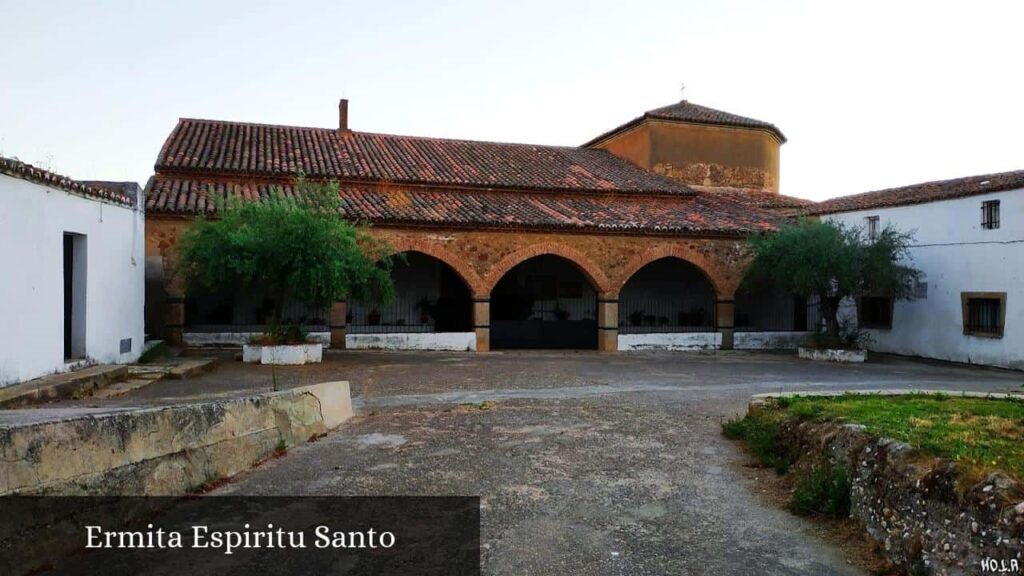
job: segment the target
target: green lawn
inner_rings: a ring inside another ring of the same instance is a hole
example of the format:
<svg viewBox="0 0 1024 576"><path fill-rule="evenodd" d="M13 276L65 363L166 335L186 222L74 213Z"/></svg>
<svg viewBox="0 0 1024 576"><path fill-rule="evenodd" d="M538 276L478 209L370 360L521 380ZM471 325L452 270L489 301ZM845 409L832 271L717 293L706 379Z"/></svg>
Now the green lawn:
<svg viewBox="0 0 1024 576"><path fill-rule="evenodd" d="M846 395L834 397L796 397L780 399L779 406L787 417L807 420L849 422L865 425L870 434L900 440L934 455L953 459L961 463L970 475L977 476L996 470L1001 470L1019 479L1024 479L1024 403L1007 400L922 395L896 396Z"/></svg>

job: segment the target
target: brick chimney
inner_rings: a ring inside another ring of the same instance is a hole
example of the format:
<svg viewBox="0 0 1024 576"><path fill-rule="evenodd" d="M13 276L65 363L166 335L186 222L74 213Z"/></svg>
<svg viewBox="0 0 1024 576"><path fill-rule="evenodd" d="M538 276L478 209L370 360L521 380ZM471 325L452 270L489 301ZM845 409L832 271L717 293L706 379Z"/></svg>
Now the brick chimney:
<svg viewBox="0 0 1024 576"><path fill-rule="evenodd" d="M348 100L343 98L339 102L339 132L345 132L349 131L348 124Z"/></svg>

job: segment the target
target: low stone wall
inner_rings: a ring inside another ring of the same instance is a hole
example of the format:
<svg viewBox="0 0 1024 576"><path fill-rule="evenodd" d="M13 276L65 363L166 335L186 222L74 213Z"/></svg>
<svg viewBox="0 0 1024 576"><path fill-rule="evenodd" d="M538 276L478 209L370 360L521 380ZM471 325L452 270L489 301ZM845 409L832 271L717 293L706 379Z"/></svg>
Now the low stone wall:
<svg viewBox="0 0 1024 576"><path fill-rule="evenodd" d="M813 333L809 332L742 332L736 331L734 335L734 350L795 350Z"/></svg>
<svg viewBox="0 0 1024 576"><path fill-rule="evenodd" d="M655 350L677 351L715 349L721 348L722 336L720 332L681 332L677 333L652 333L618 334L618 351L636 351Z"/></svg>
<svg viewBox="0 0 1024 576"><path fill-rule="evenodd" d="M346 349L401 350L465 351L474 351L476 347L476 332L455 332L451 333L408 333L346 334Z"/></svg>
<svg viewBox="0 0 1024 576"><path fill-rule="evenodd" d="M975 485L962 487L962 476L955 462L932 457L896 440L871 437L860 425L806 422L783 427L783 441L801 456L796 467L823 461L844 465L851 482L851 516L863 522L869 534L882 545L888 558L912 573L954 575L983 573L983 566L1024 566L1024 488L1005 475L994 473ZM764 408L765 396L754 398L749 409L753 414Z"/></svg>
<svg viewBox="0 0 1024 576"><path fill-rule="evenodd" d="M348 382L331 382L253 396L155 408L133 409L95 415L80 415L64 419L0 425L0 494L115 495L180 495L217 480L231 476L248 469L279 451L334 429L353 415Z"/></svg>

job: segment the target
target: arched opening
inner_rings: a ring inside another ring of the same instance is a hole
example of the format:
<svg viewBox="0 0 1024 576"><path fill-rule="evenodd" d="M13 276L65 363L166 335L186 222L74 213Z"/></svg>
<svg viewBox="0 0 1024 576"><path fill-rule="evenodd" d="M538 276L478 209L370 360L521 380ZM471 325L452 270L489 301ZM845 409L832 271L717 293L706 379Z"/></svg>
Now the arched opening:
<svg viewBox="0 0 1024 576"><path fill-rule="evenodd" d="M437 258L418 252L405 252L403 258L395 258L392 275L395 291L395 298L386 305L369 302L352 301L348 303L347 322L349 334L468 333L473 332L472 321L472 298L470 290L466 283L452 267Z"/></svg>
<svg viewBox="0 0 1024 576"><path fill-rule="evenodd" d="M597 349L597 291L575 263L559 256L541 255L524 261L510 269L496 284L491 293L490 317L490 339L492 349Z"/></svg>
<svg viewBox="0 0 1024 576"><path fill-rule="evenodd" d="M671 256L654 261L640 268L624 285L619 294L619 334L649 334L703 332L715 332L715 312L716 296L714 288L700 269L691 263Z"/></svg>

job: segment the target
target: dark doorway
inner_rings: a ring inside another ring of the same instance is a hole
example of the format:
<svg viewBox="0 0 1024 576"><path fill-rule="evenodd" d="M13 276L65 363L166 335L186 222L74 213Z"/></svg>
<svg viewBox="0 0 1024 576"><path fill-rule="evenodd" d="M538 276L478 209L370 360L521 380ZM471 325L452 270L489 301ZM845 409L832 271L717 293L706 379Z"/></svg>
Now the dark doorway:
<svg viewBox="0 0 1024 576"><path fill-rule="evenodd" d="M85 340L86 332L86 267L87 263L86 236L81 234L65 233L63 237L63 277L64 337L63 350L65 359L77 359L84 358L86 354Z"/></svg>
<svg viewBox="0 0 1024 576"><path fill-rule="evenodd" d="M598 294L577 266L567 259L544 254L521 263L508 272L496 285L491 294L491 345L493 349L596 349L598 341L596 315Z"/></svg>
<svg viewBox="0 0 1024 576"><path fill-rule="evenodd" d="M64 321L64 343L63 350L65 359L72 359L73 310L74 312L73 299L74 242L73 236L66 234L63 237L63 275Z"/></svg>

